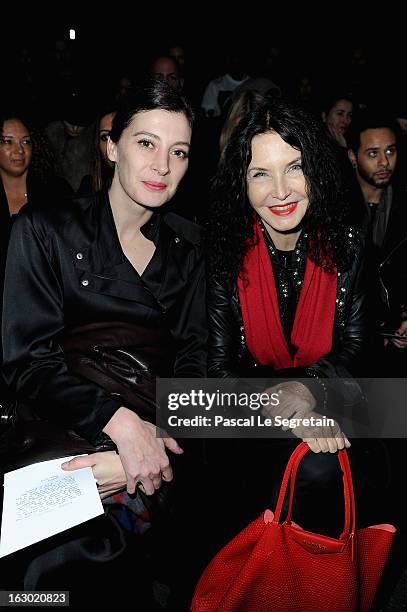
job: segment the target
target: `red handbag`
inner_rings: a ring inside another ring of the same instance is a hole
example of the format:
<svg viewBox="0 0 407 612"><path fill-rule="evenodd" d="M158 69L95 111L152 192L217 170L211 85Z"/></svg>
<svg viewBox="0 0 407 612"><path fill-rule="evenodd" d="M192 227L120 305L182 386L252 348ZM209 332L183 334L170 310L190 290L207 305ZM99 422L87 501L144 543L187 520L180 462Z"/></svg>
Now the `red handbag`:
<svg viewBox="0 0 407 612"><path fill-rule="evenodd" d="M215 556L203 573L196 587L191 608L192 612L264 612L272 609L281 612L349 612L370 610L390 549L395 531L394 526L386 524L377 525L355 531L355 505L353 485L349 462L346 450L337 452L343 475L345 511L344 530L338 539L306 531L291 520L295 480L299 464L309 449L305 443L300 443L289 459L282 482L275 513L268 509L244 529ZM288 513L284 522L279 522L287 488L290 481Z"/></svg>

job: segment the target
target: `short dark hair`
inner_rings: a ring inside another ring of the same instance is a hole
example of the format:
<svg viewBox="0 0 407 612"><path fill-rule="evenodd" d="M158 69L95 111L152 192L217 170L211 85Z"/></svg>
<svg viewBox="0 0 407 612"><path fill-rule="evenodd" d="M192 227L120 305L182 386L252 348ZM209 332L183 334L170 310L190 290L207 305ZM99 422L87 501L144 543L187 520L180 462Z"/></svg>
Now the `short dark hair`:
<svg viewBox="0 0 407 612"><path fill-rule="evenodd" d="M183 113L192 127L193 121L193 112L186 98L177 90L169 86L165 81L159 79L151 78L138 86L134 87L124 98L120 104L112 124L112 129L110 133L110 137L113 142L117 143L121 137L122 133L128 126L135 115L141 112L158 109L176 113Z"/></svg>
<svg viewBox="0 0 407 612"><path fill-rule="evenodd" d="M356 153L360 146L361 141L360 139L361 133L369 129L377 129L386 128L394 132L397 140L399 137L400 129L397 123L393 118L372 110L360 111L357 119L351 125L347 137L347 144L349 149Z"/></svg>

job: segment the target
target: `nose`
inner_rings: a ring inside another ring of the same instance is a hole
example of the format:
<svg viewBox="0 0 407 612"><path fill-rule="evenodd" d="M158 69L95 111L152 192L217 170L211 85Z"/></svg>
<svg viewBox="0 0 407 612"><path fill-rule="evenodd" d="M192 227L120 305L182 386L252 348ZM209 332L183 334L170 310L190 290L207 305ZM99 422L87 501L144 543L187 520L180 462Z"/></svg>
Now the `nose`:
<svg viewBox="0 0 407 612"><path fill-rule="evenodd" d="M158 151L153 161L153 170L159 174L159 175L164 176L169 173L169 154L165 151Z"/></svg>
<svg viewBox="0 0 407 612"><path fill-rule="evenodd" d="M14 152L19 154L23 154L24 152L24 148L21 142L17 141L15 141L14 146Z"/></svg>
<svg viewBox="0 0 407 612"><path fill-rule="evenodd" d="M388 156L384 152L380 154L379 161L379 165L383 167L388 167L390 164Z"/></svg>
<svg viewBox="0 0 407 612"><path fill-rule="evenodd" d="M291 190L286 177L283 175L275 178L272 188L272 196L277 199L283 201L291 194Z"/></svg>

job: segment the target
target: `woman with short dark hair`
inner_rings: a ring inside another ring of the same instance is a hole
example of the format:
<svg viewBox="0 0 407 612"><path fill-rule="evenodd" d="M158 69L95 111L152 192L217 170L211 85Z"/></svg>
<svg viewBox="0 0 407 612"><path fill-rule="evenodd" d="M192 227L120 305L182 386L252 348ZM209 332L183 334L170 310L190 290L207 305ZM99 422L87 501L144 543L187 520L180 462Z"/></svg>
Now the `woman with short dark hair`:
<svg viewBox="0 0 407 612"><path fill-rule="evenodd" d="M110 437L119 453L99 453L73 460L67 467L71 469L92 465L103 497L124 488L133 493L138 486L151 496L167 480L173 479L167 451L183 452L174 439L157 437L155 424L154 375L188 377L204 376L206 365L206 337L203 257L198 226L168 211L165 206L174 195L187 169L191 136L192 112L184 97L164 83L153 81L136 90L119 108L114 118L107 149L108 157L116 165L110 190L48 209L23 211L13 229L7 264L4 309L4 372L7 382L23 399L31 404L39 416L73 430L97 446ZM126 372L127 379L117 384L118 370Z"/></svg>

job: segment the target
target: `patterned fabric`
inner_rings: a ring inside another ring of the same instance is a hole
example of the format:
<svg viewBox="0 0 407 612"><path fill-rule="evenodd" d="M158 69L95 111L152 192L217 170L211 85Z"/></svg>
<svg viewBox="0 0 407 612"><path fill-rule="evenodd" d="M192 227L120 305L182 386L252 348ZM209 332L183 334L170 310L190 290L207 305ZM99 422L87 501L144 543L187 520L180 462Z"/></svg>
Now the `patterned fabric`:
<svg viewBox="0 0 407 612"><path fill-rule="evenodd" d="M142 497L138 494L135 496L131 496L125 491L123 491L111 496L103 501L104 505L116 504L122 507L121 511L117 516L120 523L123 528L135 534L143 535L151 526L149 513L143 502Z"/></svg>

